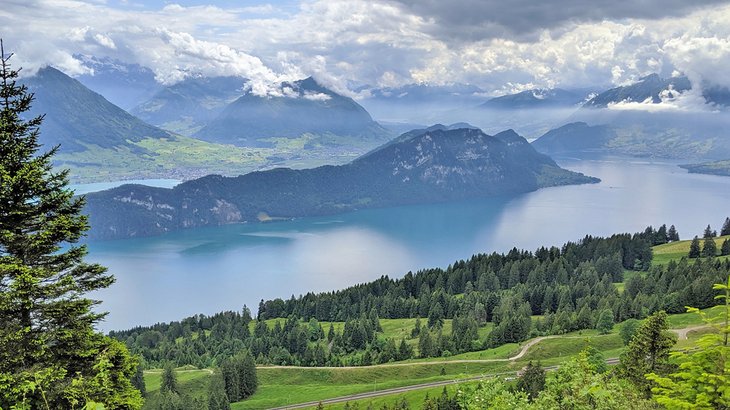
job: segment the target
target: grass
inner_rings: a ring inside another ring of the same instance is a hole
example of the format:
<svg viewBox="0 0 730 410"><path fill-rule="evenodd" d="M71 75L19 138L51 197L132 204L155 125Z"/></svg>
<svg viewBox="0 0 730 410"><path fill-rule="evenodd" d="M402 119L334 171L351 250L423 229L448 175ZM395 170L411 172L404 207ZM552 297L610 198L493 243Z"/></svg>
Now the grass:
<svg viewBox="0 0 730 410"><path fill-rule="evenodd" d="M347 368L284 368L262 367L258 369L259 390L247 400L232 404L232 408L241 410L260 409L298 403L322 400L346 395L438 381L452 380L521 369L529 361L539 361L546 366L559 364L569 359L588 346L594 347L607 358L618 357L624 349L618 330L621 324L617 324L609 335L600 335L596 330L584 330L541 341L530 349L526 355L516 362L501 361L474 363L457 363L456 360L506 359L515 355L521 348L516 344L509 344L493 349L466 353L445 358L414 359L404 362L399 366L378 366ZM195 396L205 394L211 370L178 369L178 381L182 391ZM403 396L412 408L418 408L428 392L431 396L441 393L442 387L358 401L363 410L371 403L376 409L386 403L392 404ZM380 319L386 337L398 337L412 329L416 319ZM145 371L145 379L149 396L147 408L154 408L160 384L161 370ZM679 314L669 316L670 328L681 328L703 324L697 314ZM706 330L700 330L688 333L688 340L679 341L676 348L691 347ZM345 403L325 407L333 409L342 409ZM341 331L343 322L334 322L335 329ZM278 319L267 320L268 326L273 326ZM718 307L704 310L712 315ZM322 322L323 329L328 329L330 322Z"/></svg>
<svg viewBox="0 0 730 410"><path fill-rule="evenodd" d="M258 373L260 386L257 392L247 400L233 404L231 409L258 409L319 400L345 395L445 380L453 380L470 376L519 369L514 365L506 362L462 364L445 362L436 364L414 364L406 366L388 367L374 367L331 369L283 368L259 368Z"/></svg>
<svg viewBox="0 0 730 410"><path fill-rule="evenodd" d="M274 167L309 168L326 164L335 165L348 162L375 147L377 142L351 137L306 134L298 138L275 138L268 140L272 147L241 147L233 145L208 142L180 135L168 138L147 138L137 142L129 141L127 145L109 148L104 148L94 145L87 145L85 152L59 153L54 158L54 165L58 168L69 168L73 183L102 182L129 179L168 178L187 180L211 174L235 176L256 170Z"/></svg>
<svg viewBox="0 0 730 410"><path fill-rule="evenodd" d="M177 377L179 390L190 396L197 397L207 397L208 386L209 378L212 372L210 369L197 369L187 366L181 368L177 368L175 372ZM162 373L162 369L149 370L144 372L145 385L147 392L144 409L155 409L159 408L159 392L161 383Z"/></svg>
<svg viewBox="0 0 730 410"><path fill-rule="evenodd" d="M435 398L439 397L445 388L450 396L453 396L458 389L474 385L478 382L464 382L462 383L456 383L441 387L427 388L403 393L399 394L367 399L356 400L347 402L351 406L357 406L363 410L369 408L378 409L386 405L391 406L396 402L400 402L404 399L408 404L408 408L415 409L421 408L426 397ZM330 410L341 410L345 408L345 403L336 403L338 404L324 405L323 408ZM312 409L317 408L314 406L309 408Z"/></svg>
<svg viewBox="0 0 730 410"><path fill-rule="evenodd" d="M568 357L573 356L588 347L591 346L602 352L610 352L623 349L623 342L618 334L614 333L605 335L569 336L544 340L531 348L521 361L540 361L546 364L555 364L563 361Z"/></svg>
<svg viewBox="0 0 730 410"><path fill-rule="evenodd" d="M653 253L652 265L664 265L673 260L678 262L682 257L686 257L688 256L691 240L682 240L652 247ZM727 236L715 237L714 240L719 250L724 240L730 239L730 235L725 235ZM730 258L730 256L720 256L717 258L721 260ZM700 239L701 247L702 245L702 239Z"/></svg>

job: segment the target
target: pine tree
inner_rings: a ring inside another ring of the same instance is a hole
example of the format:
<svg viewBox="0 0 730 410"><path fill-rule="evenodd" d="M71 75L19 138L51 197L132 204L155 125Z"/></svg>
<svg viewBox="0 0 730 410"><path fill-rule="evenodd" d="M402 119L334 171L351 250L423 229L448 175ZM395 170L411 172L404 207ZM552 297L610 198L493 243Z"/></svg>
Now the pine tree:
<svg viewBox="0 0 730 410"><path fill-rule="evenodd" d="M722 227L720 235L723 236L730 235L730 217L727 217Z"/></svg>
<svg viewBox="0 0 730 410"><path fill-rule="evenodd" d="M679 241L680 239L679 235L674 225L673 226L672 224L667 232L667 236L669 241Z"/></svg>
<svg viewBox="0 0 730 410"><path fill-rule="evenodd" d="M721 255L723 256L730 255L730 239L725 239L721 247Z"/></svg>
<svg viewBox="0 0 730 410"><path fill-rule="evenodd" d="M708 224L703 233L703 238L711 238L715 236L716 236L716 232L714 232L709 224Z"/></svg>
<svg viewBox="0 0 730 410"><path fill-rule="evenodd" d="M600 312L596 324L596 329L602 334L606 334L610 333L613 327L614 323L613 312L609 309L605 309Z"/></svg>
<svg viewBox="0 0 730 410"><path fill-rule="evenodd" d="M173 365L169 364L164 367L162 377L160 391L167 391L179 394L178 386L177 382L177 378Z"/></svg>
<svg viewBox="0 0 730 410"><path fill-rule="evenodd" d="M629 380L643 392L650 393L651 383L645 378L645 374L652 373L663 375L669 370L669 353L676 341L676 337L668 331L667 314L662 310L645 319L630 342L626 351L620 356L620 363L617 370L620 375Z"/></svg>
<svg viewBox="0 0 730 410"><path fill-rule="evenodd" d="M141 364L136 367L135 373L131 380L132 386L140 392L143 397L146 395L146 387L144 379L143 370Z"/></svg>
<svg viewBox="0 0 730 410"><path fill-rule="evenodd" d="M546 374L539 362L535 365L530 361L517 381L517 388L527 393L530 401L535 400L539 394L545 387L545 378Z"/></svg>
<svg viewBox="0 0 730 410"><path fill-rule="evenodd" d="M704 239L704 241L702 251L702 256L705 257L712 257L716 256L717 251L717 247L715 242L713 238L709 237Z"/></svg>
<svg viewBox="0 0 730 410"><path fill-rule="evenodd" d="M209 384L208 393L208 410L230 410L230 401L225 390L225 386L222 375L219 373L215 373L212 377Z"/></svg>
<svg viewBox="0 0 730 410"><path fill-rule="evenodd" d="M140 394L130 383L137 364L123 346L95 331L94 327L105 315L91 309L100 302L84 297L90 292L108 287L115 281L101 265L85 263L86 247L77 243L88 229L87 217L81 214L84 206L84 197L76 197L68 187L68 171L55 172L52 167L52 158L59 147L41 153L38 139L43 117L23 119L33 100L33 96L24 85L17 84L18 71L12 70L0 39L0 351L0 409L15 406L34 408L68 408L94 402L113 408L140 408L143 402Z"/></svg>
<svg viewBox="0 0 730 410"><path fill-rule="evenodd" d="M690 245L689 255L688 253L689 258L699 258L701 254L700 248L699 239L696 235L692 241Z"/></svg>

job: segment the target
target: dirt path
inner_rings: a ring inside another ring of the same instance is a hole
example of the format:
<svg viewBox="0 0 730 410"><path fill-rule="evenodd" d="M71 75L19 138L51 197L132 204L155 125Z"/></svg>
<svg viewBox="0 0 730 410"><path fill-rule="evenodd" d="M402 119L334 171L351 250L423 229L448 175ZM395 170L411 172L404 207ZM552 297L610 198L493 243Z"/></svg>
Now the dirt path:
<svg viewBox="0 0 730 410"><path fill-rule="evenodd" d="M678 338L678 340L687 340L688 336L687 338L688 333L697 330L704 329L710 327L707 325L697 325L699 326L694 326L678 329L668 329L673 333L677 334Z"/></svg>

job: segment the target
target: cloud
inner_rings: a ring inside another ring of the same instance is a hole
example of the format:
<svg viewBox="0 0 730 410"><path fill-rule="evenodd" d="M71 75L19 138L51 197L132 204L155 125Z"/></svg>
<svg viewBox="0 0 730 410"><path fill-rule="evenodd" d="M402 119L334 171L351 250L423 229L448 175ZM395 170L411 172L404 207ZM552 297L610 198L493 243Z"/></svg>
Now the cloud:
<svg viewBox="0 0 730 410"><path fill-rule="evenodd" d="M474 41L495 38L514 38L528 40L533 40L545 30L559 29L569 24L628 19L658 19L682 16L690 12L707 6L727 4L726 0L698 0L689 2L685 0L649 0L645 1L623 0L566 0L554 1L514 0L507 2L500 0L394 0L407 11L432 21L429 32L442 38Z"/></svg>
<svg viewBox="0 0 730 410"><path fill-rule="evenodd" d="M697 88L679 92L671 86L667 89L662 91L658 94L662 102L654 103L652 97L648 97L645 101L631 101L627 100L614 103L609 103L607 107L609 110L622 111L672 112L715 112L716 108L712 105L708 104L702 94L701 90Z"/></svg>
<svg viewBox="0 0 730 410"><path fill-rule="evenodd" d="M494 0L417 1L307 0L283 12L268 3L246 7L184 6L177 4L138 8L70 0L9 0L0 11L0 23L7 48L17 53L15 64L24 66L29 73L44 64L51 64L74 76L91 70L73 55L107 57L152 68L160 82L168 84L192 75L238 75L250 79L250 91L262 95L285 95L279 83L313 76L319 83L339 93L353 97L367 98L371 87L396 87L413 83L441 85L464 83L476 85L492 95L534 88L606 87L630 83L654 71L666 77L676 70L687 74L694 84L730 85L730 28L730 6L709 0L691 2L672 0L582 2L578 0L539 2L524 0L507 3Z"/></svg>

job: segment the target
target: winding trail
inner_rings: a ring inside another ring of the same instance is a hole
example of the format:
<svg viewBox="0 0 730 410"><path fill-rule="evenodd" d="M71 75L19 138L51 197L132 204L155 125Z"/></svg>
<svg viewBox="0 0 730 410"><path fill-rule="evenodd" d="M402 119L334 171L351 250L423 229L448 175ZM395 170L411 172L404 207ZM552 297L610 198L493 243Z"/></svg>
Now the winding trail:
<svg viewBox="0 0 730 410"><path fill-rule="evenodd" d="M678 338L678 340L687 340L688 336L688 333L694 331L711 327L707 325L696 325L698 326L694 326L678 329L668 329L673 333L677 334Z"/></svg>
<svg viewBox="0 0 730 410"><path fill-rule="evenodd" d="M355 394L303 403L271 408L271 410L300 409L314 407L321 403L324 405L342 403L357 400L385 396L429 388L438 387L472 381L476 381L491 377L508 376L516 376L520 371L510 371L487 374L459 379L433 382ZM275 366L259 366L263 369L270 368L329 369L358 369L378 367L391 367L421 365L429 365L449 363L474 363L497 362L513 362L525 356L531 347L547 339L558 338L585 338L585 336L569 336L551 335L531 339L522 345L518 353L508 358L450 360L384 364L369 366L323 367ZM669 330L677 334L679 340L686 340L689 332L706 328L706 324ZM605 363L612 365L618 364L619 358L608 358ZM559 368L559 365L543 367L547 371L553 371Z"/></svg>

